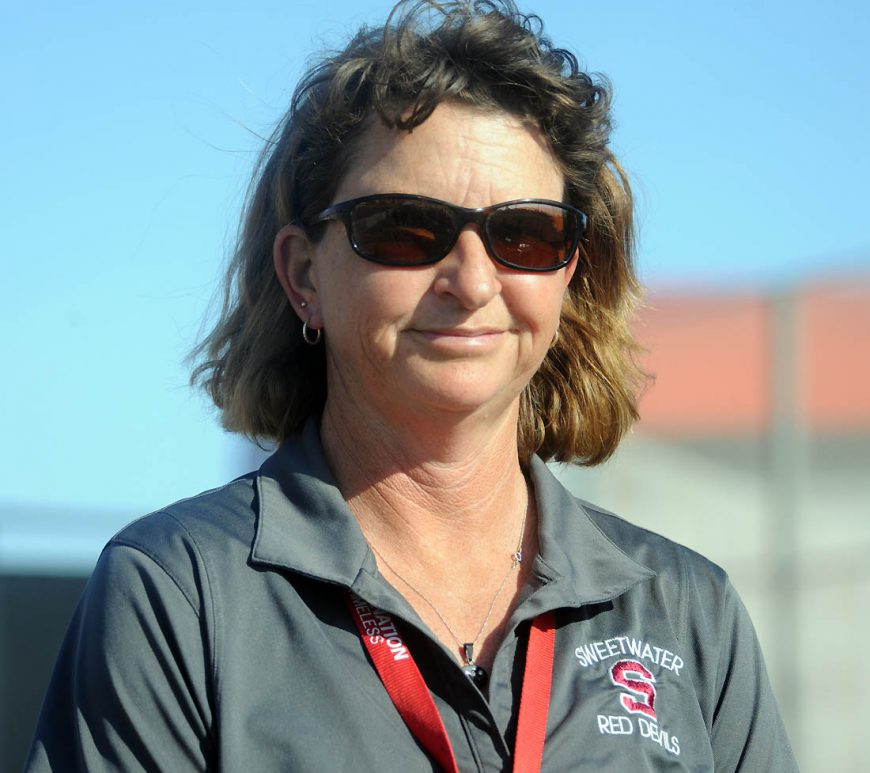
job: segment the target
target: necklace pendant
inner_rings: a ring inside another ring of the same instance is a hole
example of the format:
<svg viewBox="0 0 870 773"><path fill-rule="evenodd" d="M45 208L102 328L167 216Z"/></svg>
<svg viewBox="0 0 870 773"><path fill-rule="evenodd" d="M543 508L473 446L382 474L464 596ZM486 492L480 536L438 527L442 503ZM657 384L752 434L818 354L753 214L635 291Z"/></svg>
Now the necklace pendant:
<svg viewBox="0 0 870 773"><path fill-rule="evenodd" d="M462 644L466 661L462 668L463 673L479 688L482 689L487 679L487 674L485 670L473 662L473 654L474 642L470 643L466 643Z"/></svg>
<svg viewBox="0 0 870 773"><path fill-rule="evenodd" d="M487 681L487 674L485 670L473 663L468 663L461 668L466 677L470 680L481 690Z"/></svg>

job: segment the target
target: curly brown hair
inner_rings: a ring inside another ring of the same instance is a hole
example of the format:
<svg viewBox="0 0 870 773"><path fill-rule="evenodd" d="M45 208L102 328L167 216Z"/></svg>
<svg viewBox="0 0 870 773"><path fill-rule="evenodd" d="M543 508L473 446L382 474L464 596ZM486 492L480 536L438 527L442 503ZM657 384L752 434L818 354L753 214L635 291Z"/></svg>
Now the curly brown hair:
<svg viewBox="0 0 870 773"><path fill-rule="evenodd" d="M638 348L628 326L640 293L633 265L634 238L632 197L626 176L610 149L610 84L579 69L575 55L550 43L537 16L522 14L511 0L456 1L404 0L396 5L383 28L362 28L342 51L324 57L298 84L289 109L267 144L253 177L237 247L225 281L223 311L212 332L194 349L192 383L204 386L221 411L225 428L278 442L297 431L309 416L321 412L327 389L323 348L305 346L298 332L300 323L276 277L271 256L276 233L288 223L303 224L329 205L372 116L377 115L386 126L409 131L425 121L440 102L451 101L516 115L540 128L565 176L567 201L586 213L588 222L579 266L566 293L557 340L521 396L518 443L523 463L535 452L544 458L594 466L608 458L637 417L637 396L645 378L635 359Z"/></svg>

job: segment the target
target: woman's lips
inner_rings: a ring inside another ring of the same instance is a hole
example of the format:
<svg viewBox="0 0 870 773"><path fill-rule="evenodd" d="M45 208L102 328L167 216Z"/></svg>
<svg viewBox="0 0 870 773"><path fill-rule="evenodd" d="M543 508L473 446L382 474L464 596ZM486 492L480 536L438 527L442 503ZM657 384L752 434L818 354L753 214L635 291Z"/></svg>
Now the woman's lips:
<svg viewBox="0 0 870 773"><path fill-rule="evenodd" d="M425 340L435 345L446 346L467 349L480 348L497 344L505 333L503 329L491 327L478 327L474 328L462 327L450 328L421 329L414 331Z"/></svg>
<svg viewBox="0 0 870 773"><path fill-rule="evenodd" d="M437 335L467 337L473 337L498 334L502 333L503 329L492 327L477 327L473 328L467 327L447 327L445 328L437 328L427 329L419 331L428 334Z"/></svg>

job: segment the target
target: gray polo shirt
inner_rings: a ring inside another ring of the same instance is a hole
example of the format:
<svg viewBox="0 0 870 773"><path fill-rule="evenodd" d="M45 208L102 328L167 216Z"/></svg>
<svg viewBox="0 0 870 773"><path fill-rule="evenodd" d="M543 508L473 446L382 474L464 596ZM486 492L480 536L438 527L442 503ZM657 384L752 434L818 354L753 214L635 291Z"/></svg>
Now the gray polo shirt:
<svg viewBox="0 0 870 773"><path fill-rule="evenodd" d="M462 771L509 771L530 620L544 610L556 609L556 648L543 771L796 771L750 621L723 571L699 555L571 497L538 458L530 465L540 516L540 552L494 661L486 691L481 693L462 673L454 656L435 639L403 597L380 576L373 556L333 480L322 453L314 421L253 474L140 519L119 533L104 550L64 641L36 733L26 771L350 771L405 773L438 769L404 725L373 668L346 607L347 589L394 615L432 693Z"/></svg>

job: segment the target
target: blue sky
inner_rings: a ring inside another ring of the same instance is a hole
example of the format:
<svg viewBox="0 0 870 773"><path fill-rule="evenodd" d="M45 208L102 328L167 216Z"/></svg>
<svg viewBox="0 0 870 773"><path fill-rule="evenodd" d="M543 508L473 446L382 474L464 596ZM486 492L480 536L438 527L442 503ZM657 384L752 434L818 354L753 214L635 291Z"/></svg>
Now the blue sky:
<svg viewBox="0 0 870 773"><path fill-rule="evenodd" d="M54 2L6 5L0 12L0 64L3 104L0 126L0 225L3 235L3 378L0 387L0 506L38 505L85 512L137 513L216 484L238 471L232 448L204 400L188 390L181 358L195 340L235 231L240 204L260 140L282 112L308 56L327 45L337 46L360 22L383 20L390 2L110 2ZM821 4L762 0L725 3L576 2L545 0L522 5L540 14L554 42L577 51L586 68L606 73L615 84L616 146L638 191L641 276L652 286L751 287L870 267L867 201L870 71L866 56L870 10L858 0Z"/></svg>

